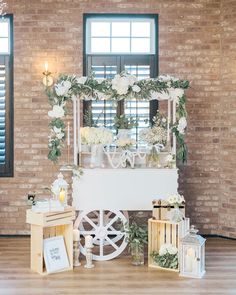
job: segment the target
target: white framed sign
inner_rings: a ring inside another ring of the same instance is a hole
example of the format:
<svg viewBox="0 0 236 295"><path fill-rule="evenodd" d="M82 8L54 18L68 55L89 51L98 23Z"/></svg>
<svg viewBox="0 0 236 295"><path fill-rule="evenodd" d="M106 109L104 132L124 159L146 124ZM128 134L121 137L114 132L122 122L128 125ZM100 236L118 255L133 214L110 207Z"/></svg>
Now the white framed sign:
<svg viewBox="0 0 236 295"><path fill-rule="evenodd" d="M69 262L67 254L64 240L63 236L55 236L57 237L48 238L43 240L44 246L44 258L47 272L49 273L61 271L65 269L69 268Z"/></svg>

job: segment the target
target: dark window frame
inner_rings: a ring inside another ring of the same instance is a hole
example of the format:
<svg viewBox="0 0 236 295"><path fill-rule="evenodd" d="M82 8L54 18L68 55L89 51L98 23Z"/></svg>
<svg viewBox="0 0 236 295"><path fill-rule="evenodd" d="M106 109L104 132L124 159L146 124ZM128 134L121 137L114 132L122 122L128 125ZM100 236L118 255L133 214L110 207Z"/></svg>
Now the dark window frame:
<svg viewBox="0 0 236 295"><path fill-rule="evenodd" d="M89 63L91 63L91 58L103 58L103 60L111 58L120 58L120 62L117 68L121 70L125 63L125 58L130 59L140 59L144 57L152 59L153 67L150 67L151 72L150 73L151 78L157 77L159 72L159 38L158 29L159 25L158 20L158 14L133 14L127 13L129 14L120 13L122 14L112 13L84 13L83 16L83 75L86 76L89 74ZM154 19L155 33L155 53L125 54L115 54L111 53L107 54L101 53L96 54L86 53L86 44L87 40L86 27L87 20L90 18L95 18L100 19L105 17L118 18L150 18ZM158 101L150 101L150 109L149 118L151 122L153 116L155 116L158 109ZM120 101L117 108L117 115L120 115L124 113L124 102ZM91 107L91 102L84 102L83 107L83 113Z"/></svg>
<svg viewBox="0 0 236 295"><path fill-rule="evenodd" d="M10 27L10 54L0 54L0 58L4 58L7 62L6 67L7 72L6 74L7 78L6 83L6 120L5 124L6 136L6 140L5 144L6 146L5 155L6 161L5 159L5 164L0 164L0 177L14 177L14 94L14 71L13 67L14 63L13 48L14 48L13 44L14 40L13 31L13 14L7 14L3 17L9 19Z"/></svg>

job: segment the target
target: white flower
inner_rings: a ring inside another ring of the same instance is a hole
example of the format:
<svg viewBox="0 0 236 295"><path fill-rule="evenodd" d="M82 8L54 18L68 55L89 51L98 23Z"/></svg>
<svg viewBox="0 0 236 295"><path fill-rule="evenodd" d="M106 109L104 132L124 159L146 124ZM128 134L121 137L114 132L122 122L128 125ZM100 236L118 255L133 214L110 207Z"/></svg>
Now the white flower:
<svg viewBox="0 0 236 295"><path fill-rule="evenodd" d="M177 131L178 129L179 133L184 134L186 126L187 126L187 122L185 117L181 117L178 122Z"/></svg>
<svg viewBox="0 0 236 295"><path fill-rule="evenodd" d="M56 105L54 105L52 110L48 112L49 117L55 118L59 118L64 117L65 113L65 112L62 106Z"/></svg>
<svg viewBox="0 0 236 295"><path fill-rule="evenodd" d="M58 96L63 96L67 95L68 92L71 87L71 82L66 80L67 81L63 81L55 85L55 91Z"/></svg>
<svg viewBox="0 0 236 295"><path fill-rule="evenodd" d="M166 244L164 244L160 247L159 254L160 255L162 256L168 253L167 252Z"/></svg>
<svg viewBox="0 0 236 295"><path fill-rule="evenodd" d="M173 158L172 154L169 154L167 155L165 160L167 161L165 162L170 162L174 159Z"/></svg>
<svg viewBox="0 0 236 295"><path fill-rule="evenodd" d="M168 244L167 246L167 250L169 254L174 255L178 253L178 249L174 246L172 244Z"/></svg>
<svg viewBox="0 0 236 295"><path fill-rule="evenodd" d="M59 140L63 138L64 137L64 133L62 132L58 133L56 133L56 136Z"/></svg>
<svg viewBox="0 0 236 295"><path fill-rule="evenodd" d="M128 90L128 88L134 84L137 80L137 78L136 77L131 75L123 76L119 75L115 75L115 76L112 80L112 89L116 90L119 95L123 95L127 94Z"/></svg>
<svg viewBox="0 0 236 295"><path fill-rule="evenodd" d="M174 100L178 105L179 103L179 98L181 98L184 94L184 89L178 88L170 88L168 89L171 99Z"/></svg>
<svg viewBox="0 0 236 295"><path fill-rule="evenodd" d="M164 244L160 247L159 254L161 256L166 255L168 253L172 255L176 255L178 252L178 250L174 245L166 243Z"/></svg>
<svg viewBox="0 0 236 295"><path fill-rule="evenodd" d="M168 204L171 205L180 205L185 202L185 200L183 196L178 194L173 194L175 195L170 195L167 199Z"/></svg>
<svg viewBox="0 0 236 295"><path fill-rule="evenodd" d="M78 77L76 78L76 82L79 84L85 84L85 83L87 79L87 77L81 76L83 77Z"/></svg>
<svg viewBox="0 0 236 295"><path fill-rule="evenodd" d="M142 90L141 89L138 85L134 85L133 84L132 89L134 92L138 93Z"/></svg>
<svg viewBox="0 0 236 295"><path fill-rule="evenodd" d="M154 100L156 99L157 100L167 100L169 99L169 95L168 92L163 91L161 92L157 92L151 91L150 94L151 94L151 98L149 99Z"/></svg>
<svg viewBox="0 0 236 295"><path fill-rule="evenodd" d="M81 138L82 144L86 144L90 145L97 144L103 144L103 145L107 144L111 144L113 139L113 134L111 130L101 127L102 128L90 127L83 127L85 128L81 128Z"/></svg>
<svg viewBox="0 0 236 295"><path fill-rule="evenodd" d="M61 128L57 128L55 125L53 128L53 131L56 133L61 133Z"/></svg>
<svg viewBox="0 0 236 295"><path fill-rule="evenodd" d="M167 136L167 132L163 127L159 126L154 126L154 127L141 130L140 133L140 139L145 142L146 142L151 145L158 144L164 144L166 140Z"/></svg>
<svg viewBox="0 0 236 295"><path fill-rule="evenodd" d="M119 147L126 148L128 148L135 144L137 142L133 139L129 138L121 138L116 141L116 145Z"/></svg>

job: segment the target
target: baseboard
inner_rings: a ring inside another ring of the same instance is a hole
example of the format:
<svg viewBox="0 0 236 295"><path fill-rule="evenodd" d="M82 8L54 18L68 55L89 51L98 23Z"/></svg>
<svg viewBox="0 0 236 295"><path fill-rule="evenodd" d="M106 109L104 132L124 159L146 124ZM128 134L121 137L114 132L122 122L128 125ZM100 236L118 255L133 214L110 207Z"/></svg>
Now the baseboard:
<svg viewBox="0 0 236 295"><path fill-rule="evenodd" d="M223 236L222 235L212 234L206 234L201 236L204 236L202 237L209 238L220 238L232 240L236 240L236 238ZM5 235L7 234L1 235L0 233L0 238L23 238L30 237L30 234L26 235Z"/></svg>
<svg viewBox="0 0 236 295"><path fill-rule="evenodd" d="M23 235L14 235L0 234L0 238L23 238L30 237L30 234L26 235L25 234Z"/></svg>

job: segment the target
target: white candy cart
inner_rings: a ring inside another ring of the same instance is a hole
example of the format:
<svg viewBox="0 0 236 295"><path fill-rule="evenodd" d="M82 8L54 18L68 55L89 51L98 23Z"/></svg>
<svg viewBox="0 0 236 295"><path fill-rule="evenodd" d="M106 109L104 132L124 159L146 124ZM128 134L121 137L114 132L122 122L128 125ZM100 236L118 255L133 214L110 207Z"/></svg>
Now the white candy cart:
<svg viewBox="0 0 236 295"><path fill-rule="evenodd" d="M152 210L152 200L176 193L178 188L178 173L177 169L165 169L137 168L133 169L125 168L121 169L103 168L88 169L86 168L80 179L74 177L72 187L73 206L79 212L74 227L80 229L81 235L92 235L94 244L93 259L101 261L116 258L126 247L127 243L125 239L125 235L118 226L117 221L124 223L129 221L128 211L139 211ZM73 99L74 141L74 164L78 165L78 158L81 153L80 128L80 99ZM176 105L174 101L168 100L168 122L175 122ZM176 139L173 135L172 144L172 152L176 154ZM84 246L81 243L81 252L85 254ZM170 140L169 127L168 129L168 140Z"/></svg>

